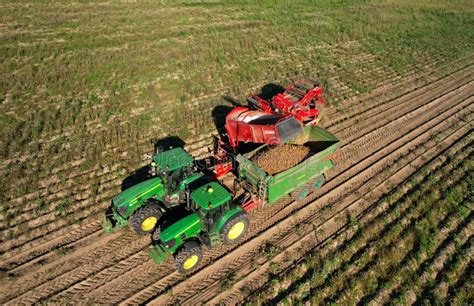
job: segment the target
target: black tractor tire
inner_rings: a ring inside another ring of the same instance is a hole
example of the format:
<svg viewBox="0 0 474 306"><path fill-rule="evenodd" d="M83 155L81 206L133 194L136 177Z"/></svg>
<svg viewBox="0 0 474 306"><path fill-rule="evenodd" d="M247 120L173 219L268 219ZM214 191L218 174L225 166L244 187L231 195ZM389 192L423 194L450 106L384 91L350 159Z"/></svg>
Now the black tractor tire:
<svg viewBox="0 0 474 306"><path fill-rule="evenodd" d="M229 219L225 222L220 231L220 238L223 243L229 245L229 244L233 244L237 242L244 236L248 229L250 223L247 214L243 212L239 212L234 215ZM235 237L229 237L229 234L233 226L240 222L243 223L243 228L239 234Z"/></svg>
<svg viewBox="0 0 474 306"><path fill-rule="evenodd" d="M174 268L179 272L186 275L191 273L195 271L198 267L203 257L202 248L200 244L196 241L187 241L179 251L174 254ZM196 256L196 258L192 257ZM191 266L188 265L191 264Z"/></svg>
<svg viewBox="0 0 474 306"><path fill-rule="evenodd" d="M161 218L162 214L159 208L155 204L151 203L147 203L146 205L136 210L131 219L131 224L133 229L136 233L140 235L144 235L152 233L155 229L158 224L158 220ZM156 218L156 222L154 227L147 229L142 226L145 220L150 218Z"/></svg>

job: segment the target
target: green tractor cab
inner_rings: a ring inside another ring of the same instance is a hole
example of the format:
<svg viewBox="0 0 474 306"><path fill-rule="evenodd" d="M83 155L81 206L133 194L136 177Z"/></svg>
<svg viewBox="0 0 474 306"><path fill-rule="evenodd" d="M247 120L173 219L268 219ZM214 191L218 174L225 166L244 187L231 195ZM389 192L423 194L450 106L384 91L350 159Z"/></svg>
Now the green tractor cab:
<svg viewBox="0 0 474 306"><path fill-rule="evenodd" d="M176 148L154 155L152 158L153 162L155 163L157 168L162 171L174 171L188 166L192 164L194 160L191 155L190 155L182 148Z"/></svg>
<svg viewBox="0 0 474 306"><path fill-rule="evenodd" d="M243 209L232 202L232 196L223 186L216 182L210 182L194 190L190 195L191 201L191 213L187 216L170 225L159 234L157 244L150 250L149 254L156 263L163 263L172 253L175 267L179 272L186 274L193 272L197 268L203 257L203 248L210 248L222 243L227 244L235 243L243 237L249 226L249 221L247 215Z"/></svg>
<svg viewBox="0 0 474 306"><path fill-rule="evenodd" d="M113 232L128 225L130 219L134 231L141 235L145 234L152 233L159 223L161 217L173 207L186 203L186 192L191 184L204 177L203 173L195 172L194 165L194 160L183 148L175 148L152 156L151 170L150 172L154 177L131 187L125 190L113 198L111 207L108 211L103 221L103 229L107 232Z"/></svg>

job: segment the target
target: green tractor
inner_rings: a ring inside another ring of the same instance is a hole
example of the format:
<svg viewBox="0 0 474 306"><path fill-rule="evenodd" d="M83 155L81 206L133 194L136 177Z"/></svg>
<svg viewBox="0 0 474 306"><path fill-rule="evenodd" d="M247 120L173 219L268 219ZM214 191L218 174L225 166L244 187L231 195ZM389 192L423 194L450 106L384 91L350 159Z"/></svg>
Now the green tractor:
<svg viewBox="0 0 474 306"><path fill-rule="evenodd" d="M156 231L153 236L155 241L153 248L150 249L149 254L156 263L159 264L167 260L168 256L173 255L175 269L180 272L186 274L195 271L203 257L203 248L211 248L222 243L225 244L231 244L238 241L243 237L249 226L249 221L246 211L232 201L232 195L222 186L216 182L209 182L191 191L185 206L187 212L185 216L167 226L161 231Z"/></svg>
<svg viewBox="0 0 474 306"><path fill-rule="evenodd" d="M106 232L113 232L118 229L127 226L131 222L132 227L136 233L143 235L152 233L158 225L161 218L175 207L185 204L187 200L189 191L192 185L199 185L205 179L202 173L196 172L193 159L183 148L177 148L153 155L150 167L150 173L153 177L145 181L135 185L123 191L112 199L112 204L103 221L103 227Z"/></svg>

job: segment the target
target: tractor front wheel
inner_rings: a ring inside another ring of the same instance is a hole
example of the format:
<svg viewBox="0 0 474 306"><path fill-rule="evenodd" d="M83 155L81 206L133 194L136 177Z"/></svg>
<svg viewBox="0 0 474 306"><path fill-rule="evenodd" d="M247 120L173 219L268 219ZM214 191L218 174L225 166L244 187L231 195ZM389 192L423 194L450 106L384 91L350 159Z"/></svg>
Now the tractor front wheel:
<svg viewBox="0 0 474 306"><path fill-rule="evenodd" d="M235 243L241 239L247 231L249 224L249 220L246 213L240 212L234 215L229 219L225 223L221 229L220 233L221 239L224 244L231 244Z"/></svg>
<svg viewBox="0 0 474 306"><path fill-rule="evenodd" d="M138 209L134 214L131 221L132 227L137 234L144 235L148 234L154 231L159 219L162 215L162 214L158 207L154 207L149 204L143 207Z"/></svg>
<svg viewBox="0 0 474 306"><path fill-rule="evenodd" d="M199 243L195 241L189 241L184 244L180 251L177 252L174 256L174 266L177 271L184 274L188 274L196 270L203 257L202 249Z"/></svg>

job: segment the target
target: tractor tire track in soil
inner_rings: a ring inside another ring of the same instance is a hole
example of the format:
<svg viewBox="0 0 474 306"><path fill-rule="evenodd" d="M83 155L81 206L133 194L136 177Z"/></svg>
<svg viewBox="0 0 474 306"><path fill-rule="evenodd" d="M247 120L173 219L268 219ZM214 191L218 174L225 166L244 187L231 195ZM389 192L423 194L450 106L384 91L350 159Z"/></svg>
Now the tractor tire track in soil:
<svg viewBox="0 0 474 306"><path fill-rule="evenodd" d="M143 251L150 241L146 239L137 239L130 232L121 233L109 239L97 236L98 223L89 223L93 229L85 232L87 234L67 235L69 239L65 245L78 246L78 252L60 259L63 263L58 270L53 273L47 271L47 265L38 270L26 275L8 287L8 294L1 300L15 303L21 301L36 302L50 299L56 301L83 296L92 301L122 301L130 297L127 301L149 301L175 284L181 287L190 282L171 270L169 265L155 266ZM311 200L329 190L333 197L325 196L331 203L338 198L332 190L337 188L338 192L348 192L342 188L347 185L351 177L362 177L374 169L370 169L370 161L365 161L369 165L365 166L356 162L361 156L377 152L392 140L408 131L410 126L416 126L415 122L425 122L439 114L441 120L451 118L447 115L443 117L449 108L452 114L463 109L465 113L472 112L472 100L471 67L467 66L459 72L433 83L433 88L446 84L434 93L416 94L410 99L403 95L405 103L398 98L392 99L391 109L382 101L378 101L370 111L354 109L352 115L361 114L355 119L345 119L347 124L358 119L380 118L355 131L341 130L341 135L337 134L346 144L335 158L340 164L340 174L333 174L326 187L312 195ZM305 205L305 203L281 203L273 212L275 217L257 230L253 230L247 237L257 234L267 228L273 229L275 223ZM235 248L229 255L224 254L232 248L215 250L206 255L206 264L217 258L216 268L230 256L237 256L243 252ZM255 212L255 224L262 224L273 214L270 209L264 208ZM38 256L30 256L24 261L26 269L32 262L45 258L49 253L40 251ZM189 279L201 277L213 269L214 265L204 268ZM90 252L86 257L80 250L92 240L95 244L90 248ZM218 281L223 273L205 279L207 284ZM186 296L175 295L175 301L186 301ZM117 251L117 246L123 244L130 246L125 250ZM354 170L344 175L344 170L359 169L360 174ZM194 153L202 151L197 145ZM338 128L336 123L330 132ZM456 89L451 88L454 84L458 84ZM445 121L448 128L451 121ZM68 267L72 258L72 268ZM205 299L212 298L214 292ZM34 280L33 285L27 279ZM2 259L2 267L6 263ZM442 94L441 88L447 93ZM386 122L379 119L387 118ZM317 199L318 204L323 200ZM17 284L22 280L23 285ZM62 235L57 239L64 239Z"/></svg>

